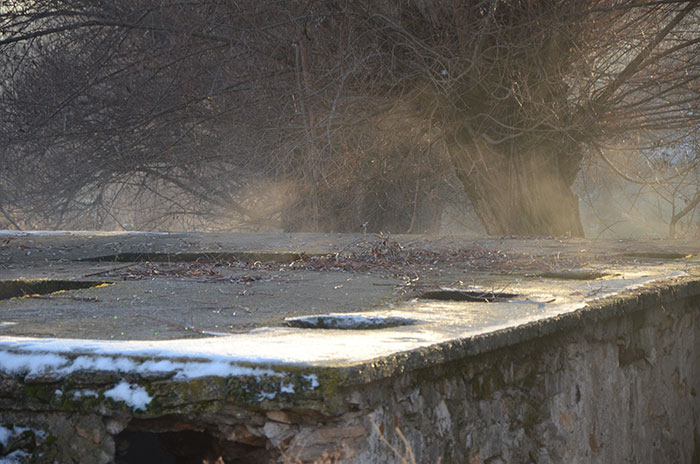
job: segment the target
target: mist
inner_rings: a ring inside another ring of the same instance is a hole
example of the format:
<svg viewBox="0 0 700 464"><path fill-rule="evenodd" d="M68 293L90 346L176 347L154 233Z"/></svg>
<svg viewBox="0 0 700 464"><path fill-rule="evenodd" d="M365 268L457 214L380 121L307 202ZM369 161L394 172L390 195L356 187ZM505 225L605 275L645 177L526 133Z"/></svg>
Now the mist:
<svg viewBox="0 0 700 464"><path fill-rule="evenodd" d="M90 7L78 0L64 0L47 4L13 2L0 9L0 115L0 227L8 229L75 229L179 231L312 232L626 238L696 237L700 198L697 168L700 64L698 5L678 1L641 6L621 0L607 10L594 2L498 2L494 8L448 2L331 2L311 7L304 2L163 3L145 8L141 0L126 0Z"/></svg>

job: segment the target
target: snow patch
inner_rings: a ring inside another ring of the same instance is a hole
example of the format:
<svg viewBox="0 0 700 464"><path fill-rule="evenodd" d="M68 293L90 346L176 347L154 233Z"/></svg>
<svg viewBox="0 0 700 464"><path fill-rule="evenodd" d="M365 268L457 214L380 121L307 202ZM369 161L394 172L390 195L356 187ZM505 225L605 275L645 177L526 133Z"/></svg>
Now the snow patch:
<svg viewBox="0 0 700 464"><path fill-rule="evenodd" d="M47 434L43 430L39 430L26 427L14 426L11 428L0 426L0 444L3 448L7 446L9 442L10 438L20 435L27 431L32 431L36 437L42 440L46 440ZM4 461L2 461L0 457L0 464Z"/></svg>
<svg viewBox="0 0 700 464"><path fill-rule="evenodd" d="M307 381L311 382L311 389L313 389L317 388L320 384L318 380L318 378L316 374L308 374L301 376L307 380Z"/></svg>
<svg viewBox="0 0 700 464"><path fill-rule="evenodd" d="M285 384L284 382L280 382L280 392L283 393L289 393L291 394L295 393L295 388L293 384Z"/></svg>
<svg viewBox="0 0 700 464"><path fill-rule="evenodd" d="M62 377L81 370L147 374L160 373L173 373L174 380L183 380L208 376L226 377L231 376L253 376L258 378L266 376L282 376L286 375L269 369L241 366L231 362L219 361L188 362L164 360L150 360L138 362L125 357L95 356L82 355L73 359L50 353L42 353L20 354L8 352L0 352L0 370L12 374L39 375L56 375Z"/></svg>
<svg viewBox="0 0 700 464"><path fill-rule="evenodd" d="M258 401L269 400L273 400L276 396L276 392L268 392L260 391L258 395Z"/></svg>
<svg viewBox="0 0 700 464"><path fill-rule="evenodd" d="M3 448L6 447L10 437L14 434L12 430L2 426L0 426L0 444Z"/></svg>
<svg viewBox="0 0 700 464"><path fill-rule="evenodd" d="M229 333L219 332L214 331L202 330L201 333L203 334L212 336L217 337L225 337L230 335Z"/></svg>
<svg viewBox="0 0 700 464"><path fill-rule="evenodd" d="M280 392L259 393L259 401L274 398L277 393L296 393L295 385L289 378L289 374L265 368L242 366L230 361L214 359L198 361L176 361L164 359L136 360L121 356L80 355L72 359L67 356L62 356L52 353L18 353L0 351L0 370L7 373L31 376L52 376L60 378L67 376L76 371L103 371L119 373L135 373L147 376L156 374L170 375L172 380L178 381L204 377L252 377L258 380L271 377L279 379ZM136 409L145 409L145 405L152 399L142 387L123 382L105 393L105 397L124 402ZM99 397L98 393L92 390L78 390L72 393L72 398ZM312 390L320 386L315 374L302 375L312 386L303 386L303 390ZM60 390L56 390L54 394L59 397L64 393Z"/></svg>
<svg viewBox="0 0 700 464"><path fill-rule="evenodd" d="M277 376L284 375L270 369L254 368L244 366L240 366L233 363L222 361L196 362L187 362L164 360L146 361L130 370L143 374L152 373L175 373L174 380L182 380L210 376L226 377L233 376L253 376L258 378L266 376Z"/></svg>
<svg viewBox="0 0 700 464"><path fill-rule="evenodd" d="M0 370L10 373L22 373L34 375L57 369L64 365L67 361L65 357L49 353L40 355L29 355L4 352L0 354Z"/></svg>
<svg viewBox="0 0 700 464"><path fill-rule="evenodd" d="M99 397L99 393L94 390L86 389L82 390L77 390L72 393L73 398L75 399L79 399L85 397L91 397L95 398Z"/></svg>
<svg viewBox="0 0 700 464"><path fill-rule="evenodd" d="M11 453L3 457L0 457L0 464L20 464L24 463L26 459L29 455L25 452L21 450L16 450Z"/></svg>
<svg viewBox="0 0 700 464"><path fill-rule="evenodd" d="M172 380L184 380L210 376L223 377L253 377L259 379L266 377L280 377L280 393L295 393L295 387L293 383L283 380L289 377L288 373L278 372L271 369L243 366L222 360L192 361L152 360L137 361L124 357L80 355L73 359L51 353L30 353L20 354L9 352L0 352L0 370L13 374L66 376L77 371L104 371L122 373L136 373L144 375L161 374L172 374ZM143 387L123 382L104 393L105 398L124 402L135 410L144 410L152 398ZM91 390L78 390L72 393L73 399L99 396L98 392ZM309 389L315 389L320 385L314 373L302 376L312 385ZM278 392L260 392L258 400L273 399ZM60 396L64 393L60 390L55 390L55 395Z"/></svg>
<svg viewBox="0 0 700 464"><path fill-rule="evenodd" d="M138 385L132 384L122 381L111 389L104 392L104 396L118 402L123 402L129 406L134 410L146 410L146 407L153 399L144 388Z"/></svg>

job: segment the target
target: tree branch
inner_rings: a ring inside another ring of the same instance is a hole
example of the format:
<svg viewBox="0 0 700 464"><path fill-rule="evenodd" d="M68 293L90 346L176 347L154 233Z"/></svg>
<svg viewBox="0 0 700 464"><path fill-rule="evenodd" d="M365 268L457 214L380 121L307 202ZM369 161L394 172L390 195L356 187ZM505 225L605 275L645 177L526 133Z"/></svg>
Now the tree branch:
<svg viewBox="0 0 700 464"><path fill-rule="evenodd" d="M605 105L608 101L617 90L634 75L646 66L645 60L650 57L652 53L656 48L687 15L694 9L700 6L700 0L691 0L686 7L673 18L653 39L616 77L613 81L603 89L593 100L595 106Z"/></svg>

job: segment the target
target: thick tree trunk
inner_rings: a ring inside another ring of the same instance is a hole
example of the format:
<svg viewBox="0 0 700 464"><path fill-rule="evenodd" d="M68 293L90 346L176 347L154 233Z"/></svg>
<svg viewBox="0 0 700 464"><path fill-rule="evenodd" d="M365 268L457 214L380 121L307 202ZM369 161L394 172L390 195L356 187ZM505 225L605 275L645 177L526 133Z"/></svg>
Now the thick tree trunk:
<svg viewBox="0 0 700 464"><path fill-rule="evenodd" d="M571 187L580 166L581 154L577 147L551 146L539 146L515 153L510 147L507 155L499 150L500 146L483 141L467 143L452 140L448 144L451 159L457 175L462 182L476 212L489 235L544 236L562 236L583 237L583 229L579 214L578 199Z"/></svg>

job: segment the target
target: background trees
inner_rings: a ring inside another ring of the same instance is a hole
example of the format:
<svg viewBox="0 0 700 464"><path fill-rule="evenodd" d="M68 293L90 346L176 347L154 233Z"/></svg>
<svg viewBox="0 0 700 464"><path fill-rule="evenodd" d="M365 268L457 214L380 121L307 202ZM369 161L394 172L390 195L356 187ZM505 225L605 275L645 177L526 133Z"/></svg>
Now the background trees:
<svg viewBox="0 0 700 464"><path fill-rule="evenodd" d="M700 5L697 1L549 0L447 2L442 0L289 2L204 0L181 2L59 0L55 2L13 2L0 11L1 113L0 215L17 222L32 220L57 226L205 227L356 231L424 232L437 229L442 211L461 185L485 230L492 234L545 235L582 235L577 198L571 187L584 161L611 159L610 151L638 146L637 159L674 148L697 127L700 73ZM674 216L693 203L692 193L689 199L674 206ZM621 172L638 181L641 173Z"/></svg>

